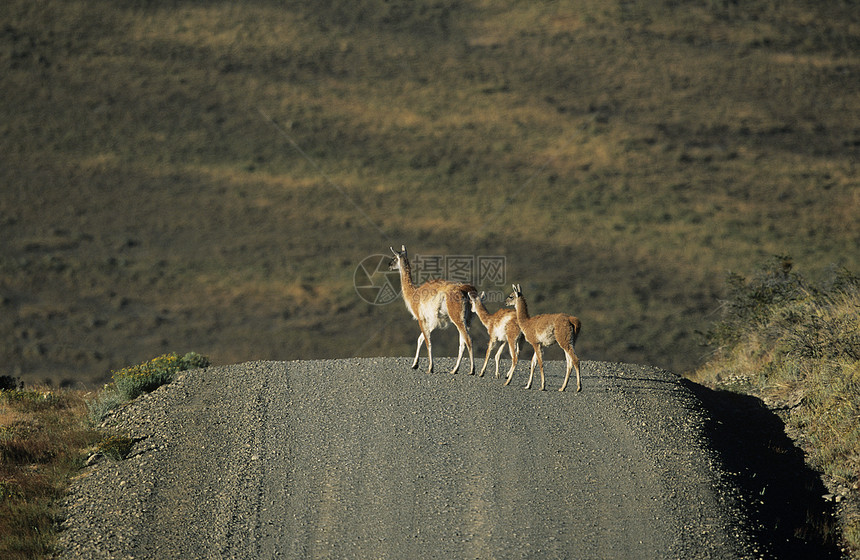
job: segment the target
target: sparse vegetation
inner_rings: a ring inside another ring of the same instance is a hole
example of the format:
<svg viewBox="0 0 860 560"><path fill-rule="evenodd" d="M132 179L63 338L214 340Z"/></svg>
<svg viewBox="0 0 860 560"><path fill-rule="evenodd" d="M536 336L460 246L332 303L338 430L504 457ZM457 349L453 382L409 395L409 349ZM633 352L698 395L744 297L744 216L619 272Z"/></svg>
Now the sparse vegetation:
<svg viewBox="0 0 860 560"><path fill-rule="evenodd" d="M844 542L860 558L860 494L857 489L860 478L860 312L860 277L841 268L825 283L811 283L794 271L790 258L781 257L750 279L734 274L728 280L728 295L723 307L723 317L707 335L715 350L712 360L694 374L695 380L712 386L759 396L783 417L788 432L805 452L810 465L823 474L825 482L832 491L830 498L839 501Z"/></svg>
<svg viewBox="0 0 860 560"><path fill-rule="evenodd" d="M130 452L134 444L134 440L126 434L114 433L109 433L104 435L98 444L97 448L99 452L112 459L117 460L124 460Z"/></svg>
<svg viewBox="0 0 860 560"><path fill-rule="evenodd" d="M86 449L98 441L99 435L83 421L86 409L83 392L71 390L53 390L45 388L18 388L0 390L0 557L7 559L28 559L45 557L52 552L54 527L59 515L57 500L63 496L68 484L68 478L82 466Z"/></svg>
<svg viewBox="0 0 860 560"><path fill-rule="evenodd" d="M114 386L109 384L104 386L100 392L92 399L87 401L88 418L90 423L95 426L101 423L107 416L112 411L122 404L127 401Z"/></svg>
<svg viewBox="0 0 860 560"><path fill-rule="evenodd" d="M125 434L101 431L95 426L116 406L171 381L177 372L209 365L208 358L192 352L184 355L166 354L141 364L124 368L114 373L114 383L106 387L93 399L81 390L38 388L24 388L13 376L3 376L0 381L5 388L0 390L0 555L5 559L27 559L48 557L53 551L54 532L59 521L58 501L67 489L69 480L83 465L88 453L98 452L114 460L124 460L135 442Z"/></svg>
<svg viewBox="0 0 860 560"><path fill-rule="evenodd" d="M128 366L112 373L113 382L105 386L96 398L88 403L90 421L94 424L101 422L109 412L124 402L131 400L144 393L150 392L161 386L170 382L178 372L197 368L208 367L209 359L194 352L190 352L181 357L174 353L166 354L134 366Z"/></svg>

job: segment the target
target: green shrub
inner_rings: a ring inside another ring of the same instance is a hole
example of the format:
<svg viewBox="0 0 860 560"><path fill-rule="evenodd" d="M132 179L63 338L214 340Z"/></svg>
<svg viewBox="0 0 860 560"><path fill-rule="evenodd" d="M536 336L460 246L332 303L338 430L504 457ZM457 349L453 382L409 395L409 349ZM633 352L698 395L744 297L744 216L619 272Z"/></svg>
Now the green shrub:
<svg viewBox="0 0 860 560"><path fill-rule="evenodd" d="M707 334L707 340L709 344L720 347L731 346L735 344L752 329L762 326L768 322L774 310L790 302L801 301L811 295L810 289L799 274L792 272L793 264L791 258L786 256L775 256L773 262L764 266L756 276L749 280L739 274L731 273L726 280L728 296L722 303L722 318Z"/></svg>
<svg viewBox="0 0 860 560"><path fill-rule="evenodd" d="M120 394L115 385L110 384L105 386L101 392L94 399L87 401L88 417L92 425L97 425L103 421L111 411L127 400L124 396Z"/></svg>
<svg viewBox="0 0 860 560"><path fill-rule="evenodd" d="M150 392L163 385L172 381L176 373L190 369L205 367L209 365L208 359L198 354L191 352L182 357L178 357L175 353L166 354L138 365L127 367L113 373L113 382L120 394L129 400L133 399L146 392Z"/></svg>
<svg viewBox="0 0 860 560"><path fill-rule="evenodd" d="M91 423L96 426L113 410L124 402L131 400L145 393L150 392L163 385L171 382L178 372L205 367L210 363L208 358L194 352L190 352L181 357L174 353L166 354L134 366L130 366L114 372L112 376L113 382L105 386L96 398L87 402L88 414Z"/></svg>

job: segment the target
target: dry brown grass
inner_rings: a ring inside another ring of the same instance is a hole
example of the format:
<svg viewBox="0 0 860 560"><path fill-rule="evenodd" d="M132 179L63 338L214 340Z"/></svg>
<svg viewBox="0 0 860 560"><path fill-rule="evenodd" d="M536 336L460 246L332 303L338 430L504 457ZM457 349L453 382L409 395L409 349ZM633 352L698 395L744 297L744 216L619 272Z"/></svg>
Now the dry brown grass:
<svg viewBox="0 0 860 560"><path fill-rule="evenodd" d="M811 284L798 275L779 269L765 271L750 280L736 278L732 285L732 297L725 303L725 316L711 332L711 339L718 347L713 359L693 374L694 380L710 386L759 396L783 417L788 433L804 451L810 466L817 470L832 493L830 498L839 502L841 539L855 557L860 557L860 422L860 278L843 272L824 285Z"/></svg>
<svg viewBox="0 0 860 560"><path fill-rule="evenodd" d="M79 391L41 389L0 390L0 557L12 559L27 559L48 557L53 551L53 537L59 513L58 500L64 493L70 476L81 467L86 449L98 439L98 435L85 424L86 414L85 395Z"/></svg>

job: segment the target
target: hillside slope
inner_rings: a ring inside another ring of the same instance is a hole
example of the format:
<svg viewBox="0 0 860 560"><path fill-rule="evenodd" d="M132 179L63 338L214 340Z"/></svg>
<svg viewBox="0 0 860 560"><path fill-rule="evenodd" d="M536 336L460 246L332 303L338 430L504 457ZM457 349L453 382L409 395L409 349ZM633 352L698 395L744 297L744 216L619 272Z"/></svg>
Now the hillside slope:
<svg viewBox="0 0 860 560"><path fill-rule="evenodd" d="M462 274L440 257L503 257L503 273L476 282L497 296L512 282L524 284L535 312L565 311L584 321L579 349L584 358L651 363L682 372L697 366L702 352L693 331L707 329L727 270L747 272L764 256L789 253L804 270L823 271L833 262L858 270L860 125L860 15L851 2L753 0L748 2L516 2L502 8L470 0L201 3L192 1L11 0L3 5L0 29L0 190L0 358L10 373L34 381L99 383L113 370L168 350L198 349L216 362L408 354L416 336L400 305L369 305L355 290L361 278L359 264L402 243L425 259L425 274ZM441 335L439 349L457 344Z"/></svg>

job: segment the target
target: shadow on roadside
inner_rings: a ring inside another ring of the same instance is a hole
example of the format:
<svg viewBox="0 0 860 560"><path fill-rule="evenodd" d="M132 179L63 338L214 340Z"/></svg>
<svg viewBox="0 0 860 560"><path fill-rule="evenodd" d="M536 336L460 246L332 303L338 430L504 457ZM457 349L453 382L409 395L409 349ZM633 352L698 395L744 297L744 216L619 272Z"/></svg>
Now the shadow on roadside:
<svg viewBox="0 0 860 560"><path fill-rule="evenodd" d="M817 474L805 464L803 453L785 433L783 421L757 398L726 391L716 391L685 379L682 381L704 404L710 420L706 428L727 472L735 478L735 482L742 492L750 518L760 525L751 528L769 557L780 559L837 559L842 557L838 543L838 529L833 506L821 497L828 492Z"/></svg>

